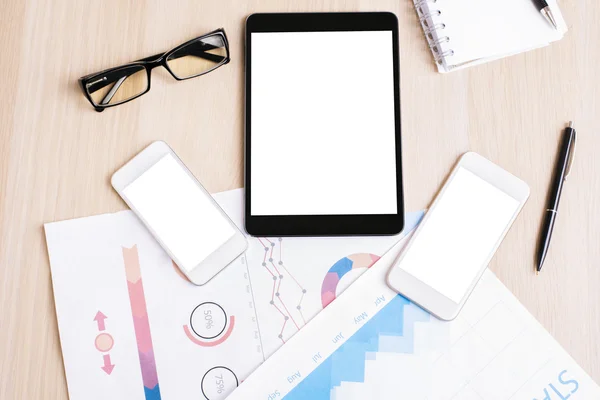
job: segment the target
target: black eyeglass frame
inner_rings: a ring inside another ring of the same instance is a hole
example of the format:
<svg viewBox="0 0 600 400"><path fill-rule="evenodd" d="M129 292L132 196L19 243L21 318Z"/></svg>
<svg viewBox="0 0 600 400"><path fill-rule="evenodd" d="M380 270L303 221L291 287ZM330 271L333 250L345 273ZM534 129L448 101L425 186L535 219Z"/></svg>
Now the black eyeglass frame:
<svg viewBox="0 0 600 400"><path fill-rule="evenodd" d="M194 78L204 75L230 62L230 58L229 43L224 29L220 28L216 30L190 40L164 53L158 54L116 67L111 68L81 77L78 81L81 88L85 96L97 112L101 112L110 107L121 105L138 98L150 91L151 85L151 73L152 69L162 66L178 81ZM86 87L89 84L108 73L118 71L127 68L135 67L136 66L141 66L146 70L148 83L146 90L128 99L118 103L101 105L95 103L92 98ZM212 36L219 36L223 39L226 52L225 58L211 69L192 76L182 78L177 76L169 67L167 61L172 54L194 42L204 39Z"/></svg>

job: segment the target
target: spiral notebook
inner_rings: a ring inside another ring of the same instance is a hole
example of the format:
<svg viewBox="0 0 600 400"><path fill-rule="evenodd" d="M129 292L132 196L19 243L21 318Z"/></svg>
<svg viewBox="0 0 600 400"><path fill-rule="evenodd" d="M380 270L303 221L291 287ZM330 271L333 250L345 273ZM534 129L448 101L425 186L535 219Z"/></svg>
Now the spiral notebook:
<svg viewBox="0 0 600 400"><path fill-rule="evenodd" d="M554 28L537 9L533 0L413 0L426 38L439 71L443 73L483 63L545 46L561 39L568 30L565 21L555 0L547 0L556 19L558 29Z"/></svg>

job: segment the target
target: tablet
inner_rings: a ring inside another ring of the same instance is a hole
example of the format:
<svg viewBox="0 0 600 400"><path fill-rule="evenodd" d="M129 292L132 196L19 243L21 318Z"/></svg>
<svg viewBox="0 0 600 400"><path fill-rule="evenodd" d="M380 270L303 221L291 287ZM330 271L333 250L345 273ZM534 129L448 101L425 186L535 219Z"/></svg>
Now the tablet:
<svg viewBox="0 0 600 400"><path fill-rule="evenodd" d="M309 13L305 14L253 14L246 20L245 117L245 228L253 236L389 235L401 232L404 224L404 214L401 166L398 25L395 15L390 13Z"/></svg>

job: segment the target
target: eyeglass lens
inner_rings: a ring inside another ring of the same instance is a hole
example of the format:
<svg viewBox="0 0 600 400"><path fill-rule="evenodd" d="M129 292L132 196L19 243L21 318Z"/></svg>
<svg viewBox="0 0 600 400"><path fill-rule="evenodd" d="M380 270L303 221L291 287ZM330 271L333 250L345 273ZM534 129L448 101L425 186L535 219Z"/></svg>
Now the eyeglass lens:
<svg viewBox="0 0 600 400"><path fill-rule="evenodd" d="M220 35L213 35L204 38L200 38L175 51L167 57L166 63L174 75L181 79L189 78L203 74L212 70L224 63L227 58L227 51L224 38Z"/></svg>
<svg viewBox="0 0 600 400"><path fill-rule="evenodd" d="M139 64L135 66L129 66L114 70L109 71L104 75L100 75L93 81L86 84L86 90L90 96L94 104L98 106L114 105L122 103L145 92L148 88L148 76L145 68Z"/></svg>

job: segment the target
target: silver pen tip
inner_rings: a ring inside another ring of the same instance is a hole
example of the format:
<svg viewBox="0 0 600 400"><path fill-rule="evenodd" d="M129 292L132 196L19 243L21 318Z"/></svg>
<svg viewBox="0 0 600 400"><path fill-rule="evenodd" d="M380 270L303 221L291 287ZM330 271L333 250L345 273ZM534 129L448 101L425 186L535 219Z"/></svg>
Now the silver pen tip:
<svg viewBox="0 0 600 400"><path fill-rule="evenodd" d="M569 128L573 128L573 121L570 121L568 126Z"/></svg>
<svg viewBox="0 0 600 400"><path fill-rule="evenodd" d="M558 30L558 25L550 7L548 6L541 10L542 13L547 20L552 24L554 28Z"/></svg>

